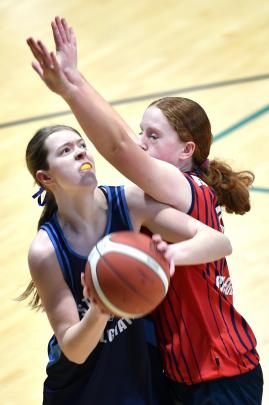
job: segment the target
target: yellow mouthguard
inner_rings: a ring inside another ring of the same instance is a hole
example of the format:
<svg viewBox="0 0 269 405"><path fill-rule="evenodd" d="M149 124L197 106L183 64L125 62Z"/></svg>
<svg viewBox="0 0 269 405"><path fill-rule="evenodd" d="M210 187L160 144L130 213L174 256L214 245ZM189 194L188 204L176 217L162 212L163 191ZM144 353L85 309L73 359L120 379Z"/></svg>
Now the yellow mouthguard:
<svg viewBox="0 0 269 405"><path fill-rule="evenodd" d="M92 168L92 165L88 163L84 163L80 168L81 172L82 171L88 170Z"/></svg>

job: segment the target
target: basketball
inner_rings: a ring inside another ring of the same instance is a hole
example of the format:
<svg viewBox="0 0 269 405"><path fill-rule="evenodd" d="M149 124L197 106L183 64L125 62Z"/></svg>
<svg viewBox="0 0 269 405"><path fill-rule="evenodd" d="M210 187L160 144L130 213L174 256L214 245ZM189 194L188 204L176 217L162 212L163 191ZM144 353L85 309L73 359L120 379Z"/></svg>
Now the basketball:
<svg viewBox="0 0 269 405"><path fill-rule="evenodd" d="M170 279L169 264L161 254L157 251L152 239L148 236L141 233L128 231L121 231L107 235L97 243L90 253L86 264L85 273L85 282L90 291L92 301L98 304L101 309L111 314L119 317L134 318L138 318L151 312L164 298L167 293Z"/></svg>

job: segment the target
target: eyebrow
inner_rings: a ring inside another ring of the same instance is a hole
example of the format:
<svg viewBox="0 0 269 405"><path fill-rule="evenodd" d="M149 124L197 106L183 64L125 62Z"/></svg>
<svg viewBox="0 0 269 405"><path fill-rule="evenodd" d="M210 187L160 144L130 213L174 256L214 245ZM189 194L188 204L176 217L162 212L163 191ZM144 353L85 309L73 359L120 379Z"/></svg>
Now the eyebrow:
<svg viewBox="0 0 269 405"><path fill-rule="evenodd" d="M146 129L152 130L150 131L155 131L159 132L160 131L158 127L157 126L153 126L151 125ZM143 127L141 122L140 125L140 129L143 130Z"/></svg>
<svg viewBox="0 0 269 405"><path fill-rule="evenodd" d="M84 139L81 138L76 141L68 141L65 143L59 146L56 150L56 152L61 149L67 146L72 146L74 144L79 144L83 142L84 143L85 143Z"/></svg>
<svg viewBox="0 0 269 405"><path fill-rule="evenodd" d="M160 132L159 128L155 126L156 127L152 126L150 126L147 128L149 131L156 132L158 135Z"/></svg>
<svg viewBox="0 0 269 405"><path fill-rule="evenodd" d="M56 152L64 147L69 146L71 146L73 143L69 141L70 142L67 142L63 144L56 148Z"/></svg>

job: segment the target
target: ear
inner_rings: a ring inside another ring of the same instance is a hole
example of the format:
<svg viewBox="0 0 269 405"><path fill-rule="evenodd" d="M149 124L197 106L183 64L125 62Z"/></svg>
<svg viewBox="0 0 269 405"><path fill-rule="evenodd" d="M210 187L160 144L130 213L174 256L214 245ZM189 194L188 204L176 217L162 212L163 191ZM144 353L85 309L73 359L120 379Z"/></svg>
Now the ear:
<svg viewBox="0 0 269 405"><path fill-rule="evenodd" d="M47 171L42 170L38 170L36 174L36 178L40 184L41 183L46 189L46 186L49 186L53 181L52 177L49 175Z"/></svg>
<svg viewBox="0 0 269 405"><path fill-rule="evenodd" d="M187 141L189 142L186 142L183 149L181 153L182 153L182 158L186 159L192 157L193 154L195 150L195 143L191 141Z"/></svg>

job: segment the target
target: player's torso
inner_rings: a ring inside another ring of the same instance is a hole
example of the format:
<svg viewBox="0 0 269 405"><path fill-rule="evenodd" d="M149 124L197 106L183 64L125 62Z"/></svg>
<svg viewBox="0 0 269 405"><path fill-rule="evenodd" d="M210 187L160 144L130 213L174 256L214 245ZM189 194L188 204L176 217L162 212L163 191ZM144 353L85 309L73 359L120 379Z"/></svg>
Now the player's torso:
<svg viewBox="0 0 269 405"><path fill-rule="evenodd" d="M61 351L55 336L50 340L48 349L49 355L49 362L47 368L47 377L44 387L44 394L50 403L70 405L75 403L88 404L89 396L94 397L96 405L100 405L106 403L115 404L122 403L127 405L129 400L142 405L158 405L165 404L161 399L153 398L155 390L151 381L151 366L149 358L148 343L145 338L145 322L142 318L134 320L122 318L110 317L105 328L99 343L84 364L80 365L70 362ZM87 257L77 253L70 245L61 228L55 214L51 221L43 227L48 233L53 242L60 266L65 279L74 296L81 319L88 309L90 304L83 297L81 282L81 274L85 269ZM122 230L133 230L127 207L123 187L103 187L107 199L108 209L105 234ZM160 382L161 374L156 373L156 380ZM76 396L80 391L80 398Z"/></svg>
<svg viewBox="0 0 269 405"><path fill-rule="evenodd" d="M258 356L255 350L256 341L252 331L244 319L233 307L233 289L226 260L222 259L217 261L197 266L181 266L177 268L175 274L171 280L169 290L165 299L155 312L154 316L167 376L175 380L189 384L220 377L233 375L250 370L258 363ZM214 191L209 187L195 174L186 174L192 190L192 204L188 214L215 229L223 231L224 227L221 215L221 210Z"/></svg>

